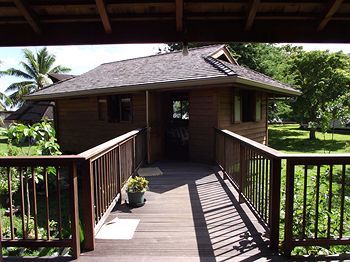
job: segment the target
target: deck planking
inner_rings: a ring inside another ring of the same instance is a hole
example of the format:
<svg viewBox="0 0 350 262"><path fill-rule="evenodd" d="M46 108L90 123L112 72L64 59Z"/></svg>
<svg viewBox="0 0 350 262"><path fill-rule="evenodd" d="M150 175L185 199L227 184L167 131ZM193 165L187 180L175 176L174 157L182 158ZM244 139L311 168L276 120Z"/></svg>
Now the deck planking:
<svg viewBox="0 0 350 262"><path fill-rule="evenodd" d="M198 261L202 262L211 261L256 261L283 260L283 258L272 255L267 247L268 240L265 236L265 231L248 209L245 204L239 204L235 192L226 180L222 180L222 175L215 167L206 165L189 163L174 163L170 162L156 164L164 174L160 176L148 177L150 181L150 189L146 194L146 205L140 208L128 208L125 204L117 205L108 217L107 222L116 218L141 219L132 240L113 240L97 239L95 251L82 253L78 261Z"/></svg>

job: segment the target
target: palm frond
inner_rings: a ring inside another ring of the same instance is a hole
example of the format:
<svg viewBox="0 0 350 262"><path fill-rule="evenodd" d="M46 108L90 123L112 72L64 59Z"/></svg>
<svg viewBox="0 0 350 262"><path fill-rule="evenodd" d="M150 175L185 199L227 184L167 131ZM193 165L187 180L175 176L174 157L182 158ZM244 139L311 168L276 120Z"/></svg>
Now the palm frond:
<svg viewBox="0 0 350 262"><path fill-rule="evenodd" d="M37 76L37 72L34 70L33 69L31 66L26 63L22 61L21 60L20 64L26 71L28 75L30 75L34 80Z"/></svg>
<svg viewBox="0 0 350 262"><path fill-rule="evenodd" d="M20 70L14 68L10 68L4 71L1 71L2 74L5 75L20 77L27 79L32 79L32 77L28 74Z"/></svg>
<svg viewBox="0 0 350 262"><path fill-rule="evenodd" d="M11 99L4 93L0 92L0 103L3 108L3 109L7 107L5 106L13 106L13 103Z"/></svg>
<svg viewBox="0 0 350 262"><path fill-rule="evenodd" d="M71 71L71 69L70 68L59 65L59 66L54 67L50 72L51 73L66 73Z"/></svg>
<svg viewBox="0 0 350 262"><path fill-rule="evenodd" d="M24 52L24 56L26 60L28 65L31 69L34 72L38 73L39 71L39 69L38 62L35 56L32 51L28 49L24 49L23 52Z"/></svg>
<svg viewBox="0 0 350 262"><path fill-rule="evenodd" d="M23 88L25 88L29 86L30 86L31 89L35 88L36 84L35 82L31 81L25 81L21 82L18 82L14 83L7 87L5 91L7 92L11 92L15 91L15 92Z"/></svg>

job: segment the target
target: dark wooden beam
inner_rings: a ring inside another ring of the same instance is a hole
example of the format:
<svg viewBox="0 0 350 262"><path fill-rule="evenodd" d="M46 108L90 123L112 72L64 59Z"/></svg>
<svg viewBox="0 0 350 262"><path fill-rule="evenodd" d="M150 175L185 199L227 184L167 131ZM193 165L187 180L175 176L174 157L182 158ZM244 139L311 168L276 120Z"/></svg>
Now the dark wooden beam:
<svg viewBox="0 0 350 262"><path fill-rule="evenodd" d="M248 7L248 11L246 19L245 28L246 32L247 31L251 30L252 26L253 26L254 20L257 12L258 6L260 2L260 0L251 0Z"/></svg>
<svg viewBox="0 0 350 262"><path fill-rule="evenodd" d="M339 8L343 1L344 0L332 0L328 1L327 5L324 11L317 29L317 31L319 31L323 30L336 12Z"/></svg>
<svg viewBox="0 0 350 262"><path fill-rule="evenodd" d="M22 14L33 30L38 34L42 34L42 30L40 26L40 24L35 14L31 9L29 5L28 5L26 1L18 0L13 0L14 3L19 10Z"/></svg>
<svg viewBox="0 0 350 262"><path fill-rule="evenodd" d="M182 32L183 30L183 15L184 5L183 0L176 0L176 28L177 32Z"/></svg>
<svg viewBox="0 0 350 262"><path fill-rule="evenodd" d="M106 5L104 0L96 0L96 5L100 16L104 27L105 32L109 34L112 33L112 29L109 16L108 15Z"/></svg>

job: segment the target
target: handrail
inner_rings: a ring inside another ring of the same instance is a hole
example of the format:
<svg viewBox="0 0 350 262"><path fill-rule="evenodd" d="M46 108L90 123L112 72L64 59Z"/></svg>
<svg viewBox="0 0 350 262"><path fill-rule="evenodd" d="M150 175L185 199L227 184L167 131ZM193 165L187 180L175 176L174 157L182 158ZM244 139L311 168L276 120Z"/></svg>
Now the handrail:
<svg viewBox="0 0 350 262"><path fill-rule="evenodd" d="M270 157L276 158L282 158L287 156L288 155L284 153L269 147L257 142L250 139L237 134L232 132L228 130L223 130L215 128L217 131L221 132L226 135L230 137L234 138L238 140L246 146L248 146Z"/></svg>
<svg viewBox="0 0 350 262"><path fill-rule="evenodd" d="M139 128L141 129L136 129L110 140L106 142L96 146L81 153L77 156L83 157L85 159L89 159L97 156L107 152L115 148L119 145L134 137L138 134L146 129L147 128Z"/></svg>

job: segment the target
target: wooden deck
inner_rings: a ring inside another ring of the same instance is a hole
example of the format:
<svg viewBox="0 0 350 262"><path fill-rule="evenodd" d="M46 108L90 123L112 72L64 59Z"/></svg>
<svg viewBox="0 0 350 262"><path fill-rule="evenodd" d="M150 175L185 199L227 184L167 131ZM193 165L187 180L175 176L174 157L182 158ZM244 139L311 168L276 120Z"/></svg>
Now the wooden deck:
<svg viewBox="0 0 350 262"><path fill-rule="evenodd" d="M220 172L215 167L204 165L188 163L161 163L157 165L164 174L160 176L147 177L150 181L150 189L146 194L147 201L145 207L130 209L124 204L117 206L106 221L110 221L117 217L123 219L141 219L132 240L107 240L97 239L95 251L83 253L78 261L188 261L241 261L270 260L272 257L266 245L267 241L264 237L264 229L258 224L256 219L249 211L245 205L239 205L233 189L221 177ZM282 258L274 257L274 259L282 260Z"/></svg>

